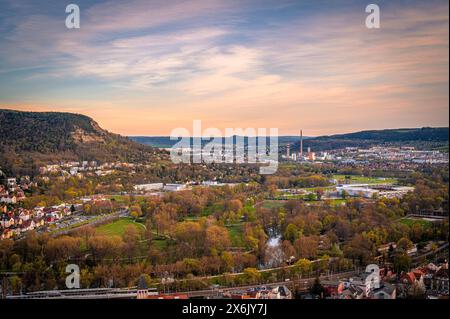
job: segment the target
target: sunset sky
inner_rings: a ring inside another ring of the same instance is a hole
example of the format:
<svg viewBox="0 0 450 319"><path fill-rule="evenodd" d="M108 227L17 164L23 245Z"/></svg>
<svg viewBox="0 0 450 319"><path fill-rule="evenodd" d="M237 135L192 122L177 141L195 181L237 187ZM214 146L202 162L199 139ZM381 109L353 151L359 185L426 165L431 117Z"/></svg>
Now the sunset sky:
<svg viewBox="0 0 450 319"><path fill-rule="evenodd" d="M204 127L278 128L281 135L295 135L302 128L305 135L321 135L369 129L432 126L448 126L449 107L448 75L449 59L448 1L390 1L251 0L146 0L112 1L76 0L66 1L0 0L0 108L36 111L60 111L81 113L92 117L107 130L125 135L168 135L176 127L192 128L192 119L202 120ZM370 3L379 4L381 11L381 29L367 29L365 25L365 6ZM65 8L68 3L77 3L81 10L81 29L67 29Z"/></svg>

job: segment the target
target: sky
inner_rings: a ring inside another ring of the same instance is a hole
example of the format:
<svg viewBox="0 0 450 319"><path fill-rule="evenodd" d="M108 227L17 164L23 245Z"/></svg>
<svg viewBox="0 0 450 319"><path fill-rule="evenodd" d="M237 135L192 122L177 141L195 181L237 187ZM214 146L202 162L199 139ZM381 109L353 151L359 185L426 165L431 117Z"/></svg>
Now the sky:
<svg viewBox="0 0 450 319"><path fill-rule="evenodd" d="M447 0L412 1L342 0L327 1L317 0L141 0L117 1L73 0L69 1L0 0L0 108L34 111L55 111L81 113L90 116L107 130L124 135L170 135L171 130L180 127L192 130L193 120L202 120L202 128L278 128L279 135L297 135L302 128L304 135L313 136L371 129L434 126L448 126L449 106L449 4ZM365 7L373 2L381 8L380 29L368 29L365 24L366 16ZM67 29L65 8L70 2L80 7L81 25L79 29Z"/></svg>

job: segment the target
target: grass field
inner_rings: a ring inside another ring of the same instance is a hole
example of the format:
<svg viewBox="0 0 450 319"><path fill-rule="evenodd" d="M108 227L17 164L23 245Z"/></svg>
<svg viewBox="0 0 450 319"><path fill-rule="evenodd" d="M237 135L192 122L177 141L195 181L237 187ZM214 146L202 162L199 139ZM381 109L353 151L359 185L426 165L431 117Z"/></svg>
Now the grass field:
<svg viewBox="0 0 450 319"><path fill-rule="evenodd" d="M243 237L243 224L237 224L235 225L227 226L227 227L232 244L233 247L244 247L245 245Z"/></svg>
<svg viewBox="0 0 450 319"><path fill-rule="evenodd" d="M327 190L335 188L335 186L324 186L322 187L312 187L300 188L303 190L312 192L316 192L320 189L321 190Z"/></svg>
<svg viewBox="0 0 450 319"><path fill-rule="evenodd" d="M403 218L400 220L400 224L401 223L408 226L408 227L412 227L415 224L419 224L423 226L424 228L428 228L432 227L433 223L431 221L427 220L419 219L407 218Z"/></svg>
<svg viewBox="0 0 450 319"><path fill-rule="evenodd" d="M96 232L101 235L106 235L111 236L116 235L121 236L124 234L126 227L130 225L134 225L138 230L138 231L143 232L145 228L144 229L144 225L133 221L133 219L129 218L122 218L120 219L115 221L104 225L102 225L96 228Z"/></svg>
<svg viewBox="0 0 450 319"><path fill-rule="evenodd" d="M283 207L286 202L285 200L265 200L262 205L262 207L270 209L275 208Z"/></svg>
<svg viewBox="0 0 450 319"><path fill-rule="evenodd" d="M288 200L291 199L303 199L307 196L303 194L293 194L281 192L277 192L275 198L284 198Z"/></svg>
<svg viewBox="0 0 450 319"><path fill-rule="evenodd" d="M117 203L125 203L129 202L130 196L131 195L112 195L107 197ZM139 202L140 203L141 203L145 202L146 198L146 196L133 195L133 198Z"/></svg>
<svg viewBox="0 0 450 319"><path fill-rule="evenodd" d="M348 176L350 177L350 183L357 184L355 183L374 184L393 184L397 183L397 179L393 178L368 177L356 175L351 175L335 174L337 175L333 175L333 179L335 179L339 181L345 181L345 177Z"/></svg>

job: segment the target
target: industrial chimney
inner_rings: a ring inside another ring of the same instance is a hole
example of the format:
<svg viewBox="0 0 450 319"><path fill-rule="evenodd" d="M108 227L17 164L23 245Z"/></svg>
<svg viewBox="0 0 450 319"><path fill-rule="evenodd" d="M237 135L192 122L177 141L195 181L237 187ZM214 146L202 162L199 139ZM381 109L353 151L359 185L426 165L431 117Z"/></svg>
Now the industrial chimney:
<svg viewBox="0 0 450 319"><path fill-rule="evenodd" d="M302 161L303 159L303 137L302 130L300 130L300 152L299 161Z"/></svg>

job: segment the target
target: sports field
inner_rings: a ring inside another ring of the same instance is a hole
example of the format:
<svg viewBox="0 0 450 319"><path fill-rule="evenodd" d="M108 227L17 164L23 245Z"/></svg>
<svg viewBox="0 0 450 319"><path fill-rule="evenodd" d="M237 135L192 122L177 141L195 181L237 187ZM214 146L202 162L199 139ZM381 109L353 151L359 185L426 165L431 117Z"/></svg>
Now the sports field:
<svg viewBox="0 0 450 319"><path fill-rule="evenodd" d="M138 231L142 232L145 230L145 226L143 224L135 222L132 218L122 218L120 219L115 221L104 225L102 225L96 228L96 232L99 234L103 235L107 235L111 236L116 235L121 236L124 234L126 227L130 225L134 225L137 229Z"/></svg>
<svg viewBox="0 0 450 319"><path fill-rule="evenodd" d="M365 184L395 184L398 180L394 178L374 177L369 177L357 175L349 175L337 174L332 176L332 178L337 180L339 182L345 182L347 175L350 179L348 180L353 184L360 184L358 183Z"/></svg>

